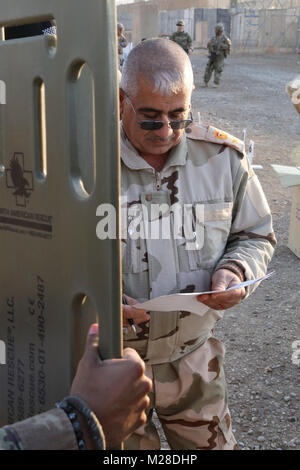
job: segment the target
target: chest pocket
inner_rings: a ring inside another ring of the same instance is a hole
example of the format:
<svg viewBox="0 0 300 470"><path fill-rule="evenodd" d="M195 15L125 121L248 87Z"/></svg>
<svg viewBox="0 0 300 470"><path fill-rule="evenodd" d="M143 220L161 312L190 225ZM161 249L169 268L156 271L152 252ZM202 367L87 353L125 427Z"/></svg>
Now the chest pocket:
<svg viewBox="0 0 300 470"><path fill-rule="evenodd" d="M128 211L127 220L127 225L124 224L124 234L126 231L126 238L122 238L122 273L140 273L148 270L148 258L146 242L143 232L144 228L143 219L142 207L140 203L132 205ZM123 227L123 220L122 222L122 229Z"/></svg>
<svg viewBox="0 0 300 470"><path fill-rule="evenodd" d="M194 223L199 231L199 235L197 243L186 243L186 241L178 245L179 268L181 272L186 272L191 270L206 269L213 268L224 252L231 227L232 202L221 202L217 203L207 203L203 204L203 210L198 212L204 214L200 221L194 214Z"/></svg>

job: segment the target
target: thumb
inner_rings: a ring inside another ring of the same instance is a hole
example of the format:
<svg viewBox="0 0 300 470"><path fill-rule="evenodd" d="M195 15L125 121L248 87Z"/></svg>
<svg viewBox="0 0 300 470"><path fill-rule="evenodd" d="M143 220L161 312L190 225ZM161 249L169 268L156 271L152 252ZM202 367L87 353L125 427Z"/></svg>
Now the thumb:
<svg viewBox="0 0 300 470"><path fill-rule="evenodd" d="M95 323L90 326L90 327L87 335L84 354L85 359L90 360L94 362L94 361L99 359L98 350L99 341L98 332L98 325L99 324Z"/></svg>
<svg viewBox="0 0 300 470"><path fill-rule="evenodd" d="M223 280L220 279L212 283L212 290L219 290L221 291L226 289L227 287L227 283Z"/></svg>
<svg viewBox="0 0 300 470"><path fill-rule="evenodd" d="M224 273L225 270L219 270L215 272L212 278L212 282L211 289L214 290L223 290L227 288L229 283L226 274L228 273L226 272Z"/></svg>

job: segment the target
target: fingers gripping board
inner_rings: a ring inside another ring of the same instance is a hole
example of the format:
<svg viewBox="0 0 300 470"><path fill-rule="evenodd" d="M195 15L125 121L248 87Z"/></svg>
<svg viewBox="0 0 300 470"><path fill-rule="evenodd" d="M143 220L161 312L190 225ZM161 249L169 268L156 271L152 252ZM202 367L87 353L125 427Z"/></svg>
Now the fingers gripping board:
<svg viewBox="0 0 300 470"><path fill-rule="evenodd" d="M67 394L83 347L89 324L99 316L101 357L105 358L121 356L120 299L120 250L118 238L101 240L96 236L97 208L100 204L110 203L118 210L119 172L119 155L115 2L110 0L63 0L25 0L0 0L0 28L55 19L57 27L57 39L53 36L37 36L0 42L0 81L5 97L0 103L0 242L1 252L0 275L0 341L6 345L6 364L0 364L0 425L12 423L52 407L55 402Z"/></svg>

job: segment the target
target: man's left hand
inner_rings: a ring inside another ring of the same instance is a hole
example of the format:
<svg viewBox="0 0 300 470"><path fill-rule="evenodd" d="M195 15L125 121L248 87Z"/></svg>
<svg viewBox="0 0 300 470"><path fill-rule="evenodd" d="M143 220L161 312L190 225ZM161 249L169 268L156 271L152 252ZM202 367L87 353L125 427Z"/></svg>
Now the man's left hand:
<svg viewBox="0 0 300 470"><path fill-rule="evenodd" d="M215 310L224 310L232 307L235 305L239 304L246 294L245 287L232 290L228 292L224 292L212 294L206 294L197 296L197 300L203 303L209 307ZM211 290L223 290L225 289L241 283L241 281L237 275L230 271L226 269L220 269L215 272L212 277Z"/></svg>

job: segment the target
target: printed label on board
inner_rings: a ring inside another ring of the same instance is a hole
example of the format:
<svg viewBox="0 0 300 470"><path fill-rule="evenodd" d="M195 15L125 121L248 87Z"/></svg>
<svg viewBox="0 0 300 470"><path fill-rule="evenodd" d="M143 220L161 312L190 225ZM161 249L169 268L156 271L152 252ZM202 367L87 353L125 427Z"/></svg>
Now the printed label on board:
<svg viewBox="0 0 300 470"><path fill-rule="evenodd" d="M37 275L35 281L34 293L32 297L28 297L26 315L30 324L33 325L32 333L28 336L28 340L22 345L22 349L18 348L19 338L24 332L18 330L16 319L17 317L17 307L15 297L7 297L6 302L7 336L6 344L7 354L7 423L11 424L44 411L46 404L46 387L47 381L46 366L47 362L46 347L46 326L47 320L46 315L47 309L46 290L45 283L42 277Z"/></svg>

